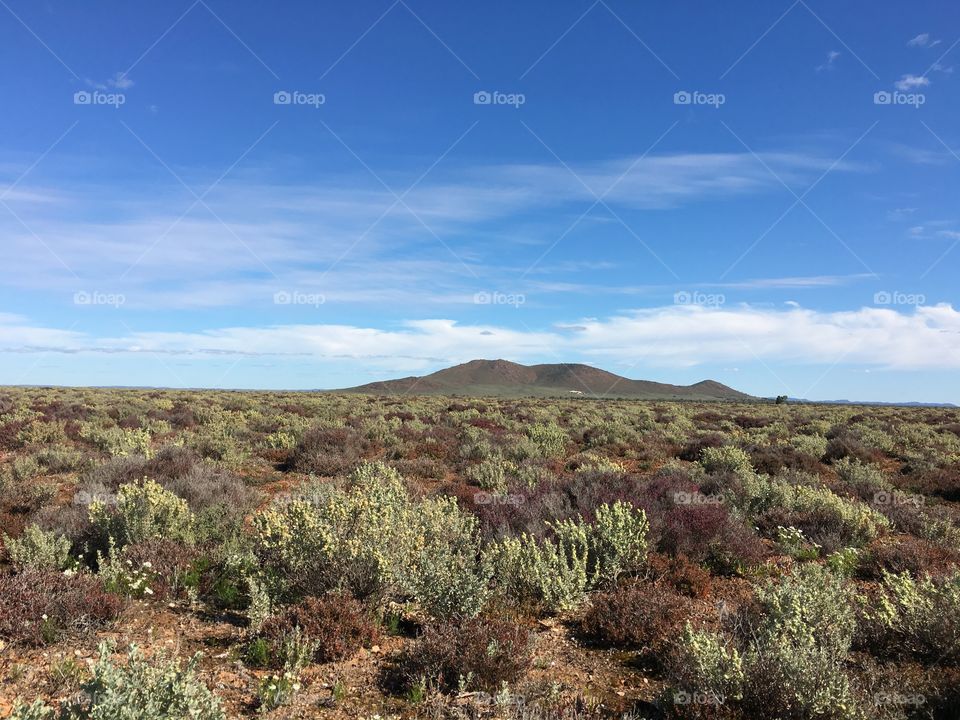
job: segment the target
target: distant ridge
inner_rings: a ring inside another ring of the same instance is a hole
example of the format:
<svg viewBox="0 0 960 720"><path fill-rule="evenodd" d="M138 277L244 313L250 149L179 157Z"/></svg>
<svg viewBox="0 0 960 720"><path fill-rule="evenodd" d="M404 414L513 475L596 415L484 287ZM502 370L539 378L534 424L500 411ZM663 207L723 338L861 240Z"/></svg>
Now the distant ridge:
<svg viewBox="0 0 960 720"><path fill-rule="evenodd" d="M548 397L554 396L621 397L653 399L722 400L751 400L755 398L712 380L706 380L686 386L630 379L587 365L572 363L525 365L499 359L495 360L475 360L435 372L425 376L375 382L343 390L347 392L384 395L443 395L521 397L529 396Z"/></svg>

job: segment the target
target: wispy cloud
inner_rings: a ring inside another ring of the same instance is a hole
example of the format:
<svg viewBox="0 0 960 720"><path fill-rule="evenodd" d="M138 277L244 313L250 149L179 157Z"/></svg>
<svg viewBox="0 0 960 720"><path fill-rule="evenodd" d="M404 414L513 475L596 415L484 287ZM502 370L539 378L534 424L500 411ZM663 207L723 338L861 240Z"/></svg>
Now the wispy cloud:
<svg viewBox="0 0 960 720"><path fill-rule="evenodd" d="M80 182L60 188L19 186L8 200L28 227L9 214L0 213L7 259L0 267L0 282L23 289L75 292L78 277L101 290L126 293L132 306L160 308L241 304L271 296L277 289L310 288L347 303L403 299L419 306L466 295L465 279L495 287L488 278L503 264L497 247L516 247L513 237L518 221L526 223L531 211L540 211L542 244L552 241L599 194L621 180L605 199L613 208L665 210L732 197L748 197L779 189L779 184L763 163L787 183L802 183L831 167L830 160L811 154L772 152L756 157L746 153L679 153L638 159L631 157L574 166L577 177L556 163L473 166L441 174L411 191L400 205L391 193L347 175L318 185L273 184L252 172L245 180L224 181L204 199L207 206L187 211L193 199L176 186L116 189L110 195ZM553 266L555 274L573 274L609 268L605 258ZM845 160L831 171L854 172L862 168ZM452 252L437 246L439 236Z"/></svg>
<svg viewBox="0 0 960 720"><path fill-rule="evenodd" d="M910 39L906 44L911 47L931 48L941 44L942 40L938 39L933 39L929 33L921 33Z"/></svg>
<svg viewBox="0 0 960 720"><path fill-rule="evenodd" d="M904 74L900 79L894 83L895 87L900 90L905 92L930 85L930 80L925 76L919 76L911 74Z"/></svg>
<svg viewBox="0 0 960 720"><path fill-rule="evenodd" d="M910 310L866 307L854 311L820 312L793 305L780 309L748 307L718 308L670 306L639 310L601 319L592 318L555 324L550 331L520 330L489 324L465 324L447 319L410 320L393 329L334 324L275 325L267 327L228 327L197 332L131 332L123 336L98 338L81 333L28 325L20 318L0 315L0 349L4 352L39 352L172 355L198 358L233 356L307 356L320 361L351 359L374 365L395 363L394 358L403 358L407 369L423 369L480 357L507 356L521 362L552 357L576 358L601 363L624 362L647 366L695 366L704 364L767 361L832 365L841 356L844 363L903 370L934 369L960 369L960 313L949 305L920 306Z"/></svg>
<svg viewBox="0 0 960 720"><path fill-rule="evenodd" d="M841 58L841 53L831 49L826 55L825 61L820 65L816 67L816 72L830 71L834 69L834 65L837 59Z"/></svg>

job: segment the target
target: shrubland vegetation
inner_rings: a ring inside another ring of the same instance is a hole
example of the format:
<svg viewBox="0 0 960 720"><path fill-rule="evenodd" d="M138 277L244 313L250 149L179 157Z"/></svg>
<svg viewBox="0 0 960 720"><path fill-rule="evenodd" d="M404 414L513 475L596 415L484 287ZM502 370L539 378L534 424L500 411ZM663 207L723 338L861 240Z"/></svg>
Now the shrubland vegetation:
<svg viewBox="0 0 960 720"><path fill-rule="evenodd" d="M0 713L19 718L213 718L263 714L279 717L580 718L956 718L960 712L960 413L953 409L530 399L387 398L334 394L9 389L0 391L0 699Z"/></svg>

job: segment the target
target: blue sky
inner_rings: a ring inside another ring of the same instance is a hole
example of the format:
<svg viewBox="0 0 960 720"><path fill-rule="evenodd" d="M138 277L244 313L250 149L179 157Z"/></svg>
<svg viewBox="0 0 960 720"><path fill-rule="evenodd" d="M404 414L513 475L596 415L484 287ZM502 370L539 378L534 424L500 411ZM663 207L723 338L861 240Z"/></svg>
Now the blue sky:
<svg viewBox="0 0 960 720"><path fill-rule="evenodd" d="M944 3L793 2L635 3L618 0L460 3L414 0L343 3L188 0L151 4L1 0L0 155L0 382L326 389L429 371L480 356L523 362L585 361L631 377L687 384L709 377L758 395L960 402L959 213L956 192L960 175L960 8Z"/></svg>

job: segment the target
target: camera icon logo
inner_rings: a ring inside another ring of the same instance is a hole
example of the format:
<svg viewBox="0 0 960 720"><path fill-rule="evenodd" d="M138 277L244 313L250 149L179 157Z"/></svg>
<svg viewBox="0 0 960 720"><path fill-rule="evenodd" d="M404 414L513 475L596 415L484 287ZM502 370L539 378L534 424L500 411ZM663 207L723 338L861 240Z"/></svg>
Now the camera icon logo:
<svg viewBox="0 0 960 720"><path fill-rule="evenodd" d="M273 101L275 105L290 105L292 101L292 96L290 92L286 91L276 91L273 96Z"/></svg>
<svg viewBox="0 0 960 720"><path fill-rule="evenodd" d="M473 100L475 105L491 105L493 98L491 93L487 91L479 91L474 93Z"/></svg>
<svg viewBox="0 0 960 720"><path fill-rule="evenodd" d="M292 294L286 291L279 291L274 293L273 298L274 304L281 305L287 305L291 304L292 300Z"/></svg>
<svg viewBox="0 0 960 720"><path fill-rule="evenodd" d="M674 104L679 105L690 105L692 102L692 94L687 91L679 91L674 93L673 100Z"/></svg>
<svg viewBox="0 0 960 720"><path fill-rule="evenodd" d="M888 91L878 91L874 93L874 104L879 105L890 105L893 100L893 94Z"/></svg>
<svg viewBox="0 0 960 720"><path fill-rule="evenodd" d="M74 104L79 105L90 105L93 99L93 95L89 91L85 91L81 90L74 93L73 98Z"/></svg>
<svg viewBox="0 0 960 720"><path fill-rule="evenodd" d="M874 294L874 304L879 305L890 305L892 301L892 297L890 292L886 291L880 291Z"/></svg>

